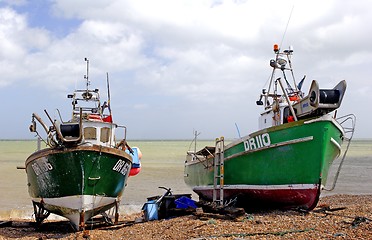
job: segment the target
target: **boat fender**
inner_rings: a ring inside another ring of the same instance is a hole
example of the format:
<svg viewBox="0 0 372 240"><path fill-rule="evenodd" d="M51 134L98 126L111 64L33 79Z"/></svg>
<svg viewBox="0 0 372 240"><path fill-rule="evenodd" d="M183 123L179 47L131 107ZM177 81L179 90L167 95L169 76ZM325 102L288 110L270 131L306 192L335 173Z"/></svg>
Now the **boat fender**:
<svg viewBox="0 0 372 240"><path fill-rule="evenodd" d="M142 158L142 153L140 149L138 148L140 147L134 147L137 149L138 155L138 159L141 160Z"/></svg>
<svg viewBox="0 0 372 240"><path fill-rule="evenodd" d="M138 174L141 170L141 167L137 168L131 168L130 171L129 176L134 176Z"/></svg>
<svg viewBox="0 0 372 240"><path fill-rule="evenodd" d="M133 151L128 151L129 149L127 150L132 156L133 163L132 166L134 167L138 167L140 165L140 161L142 157L142 154L138 147L132 147L131 150Z"/></svg>
<svg viewBox="0 0 372 240"><path fill-rule="evenodd" d="M132 155L132 165L129 176L134 176L138 174L141 170L141 165L140 161L142 157L142 153L138 147L133 147L131 148L132 152L129 152L129 150L125 150Z"/></svg>

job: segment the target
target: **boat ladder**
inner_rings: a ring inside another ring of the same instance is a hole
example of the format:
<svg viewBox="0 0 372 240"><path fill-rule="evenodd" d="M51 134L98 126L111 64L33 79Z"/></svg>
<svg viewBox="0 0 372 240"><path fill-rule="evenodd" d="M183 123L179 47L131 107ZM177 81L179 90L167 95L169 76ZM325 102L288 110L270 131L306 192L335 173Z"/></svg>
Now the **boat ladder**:
<svg viewBox="0 0 372 240"><path fill-rule="evenodd" d="M215 202L222 206L224 203L224 137L222 137L216 139L215 147L214 162L214 178L213 197L213 202Z"/></svg>

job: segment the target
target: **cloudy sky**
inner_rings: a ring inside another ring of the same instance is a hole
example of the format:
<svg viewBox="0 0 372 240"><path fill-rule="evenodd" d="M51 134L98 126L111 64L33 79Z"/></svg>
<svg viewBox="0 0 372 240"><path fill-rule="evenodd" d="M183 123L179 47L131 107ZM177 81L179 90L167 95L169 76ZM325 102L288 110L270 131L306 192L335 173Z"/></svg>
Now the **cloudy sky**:
<svg viewBox="0 0 372 240"><path fill-rule="evenodd" d="M44 108L54 117L56 107L60 110L65 119L69 118L71 103L65 96L79 86L84 86L85 56L90 60L90 78L93 88L100 88L105 97L106 71L110 77L111 97L114 121L128 127L128 139L192 139L194 129L201 132L200 138L211 139L221 136L228 138L238 138L236 124L242 136L258 129L258 114L263 110L255 103L271 72L269 61L273 56L272 45L282 43L283 48L292 45L294 49L293 63L296 77L308 76L303 88L306 93L312 79L318 80L322 88L333 88L340 80L347 79L348 89L338 116L353 113L357 116L356 138L371 138L372 68L368 63L372 56L372 16L370 12L372 2L367 0L354 1L350 0L277 1L239 0L35 0L0 0L0 98L1 102L0 139L15 139L34 138L28 129L33 111L45 118Z"/></svg>

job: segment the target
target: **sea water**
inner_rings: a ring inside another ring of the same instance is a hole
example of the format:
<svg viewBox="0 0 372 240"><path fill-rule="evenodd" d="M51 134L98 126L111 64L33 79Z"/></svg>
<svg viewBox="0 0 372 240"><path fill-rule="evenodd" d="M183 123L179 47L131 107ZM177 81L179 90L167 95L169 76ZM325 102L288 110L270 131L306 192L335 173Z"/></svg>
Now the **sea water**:
<svg viewBox="0 0 372 240"><path fill-rule="evenodd" d="M141 162L142 166L141 172L137 175L129 178L124 193L122 201L121 210L122 214L129 214L140 211L141 207L147 202L147 198L154 196L161 195L166 191L158 187L171 188L174 194L192 194L192 198L197 200L198 198L184 182L183 178L184 174L184 163L187 150L194 150L194 144L189 141L177 141L163 140L152 141L149 140L145 141L128 141L131 147L138 146L143 154ZM0 199L0 219L32 218L33 210L32 203L27 191L27 179L25 169L17 169L17 167L24 167L25 159L37 149L36 141L6 141L4 140L0 142L0 185L2 192ZM346 158L344 161L335 189L331 192L324 191L321 195L340 194L372 194L372 140L353 140L350 145ZM327 189L332 186L333 177L342 158L338 158L332 166L328 180ZM205 140L203 141L198 141L196 148L199 149L205 146L214 146L214 142ZM345 150L345 144L342 149Z"/></svg>
<svg viewBox="0 0 372 240"><path fill-rule="evenodd" d="M372 140L353 140L350 145L340 171L339 177L336 183L336 186L334 190L330 192L324 191L322 193L323 196L327 195L338 194L372 194ZM342 155L336 159L330 169L329 175L326 188L331 188L334 180L334 177L342 160ZM347 144L343 144L342 148L343 152L345 152Z"/></svg>

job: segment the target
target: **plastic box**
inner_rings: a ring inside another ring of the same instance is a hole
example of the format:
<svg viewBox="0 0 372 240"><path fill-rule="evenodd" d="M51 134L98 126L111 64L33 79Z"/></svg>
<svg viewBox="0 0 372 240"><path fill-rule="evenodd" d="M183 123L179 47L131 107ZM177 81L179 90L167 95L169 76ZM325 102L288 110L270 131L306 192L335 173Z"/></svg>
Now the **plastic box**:
<svg viewBox="0 0 372 240"><path fill-rule="evenodd" d="M158 204L155 200L151 200L144 204L144 205L142 209L143 211L144 209L144 213L145 221L158 220Z"/></svg>
<svg viewBox="0 0 372 240"><path fill-rule="evenodd" d="M187 197L183 196L175 200L176 208L180 209L195 208L193 209L197 208L197 207L194 200L191 199Z"/></svg>

